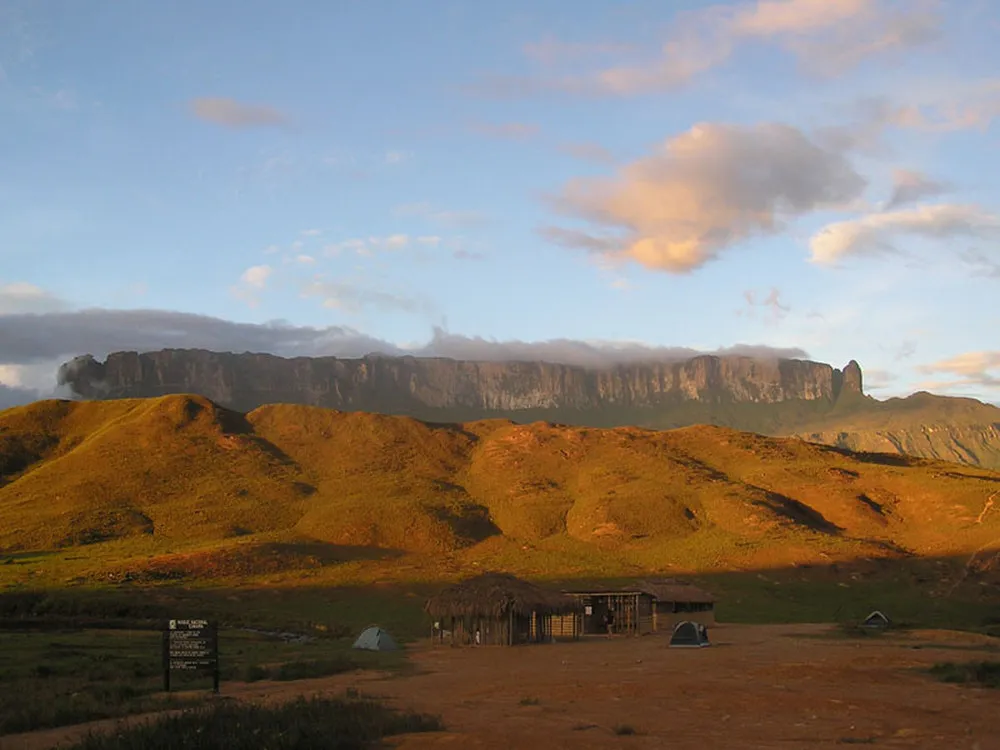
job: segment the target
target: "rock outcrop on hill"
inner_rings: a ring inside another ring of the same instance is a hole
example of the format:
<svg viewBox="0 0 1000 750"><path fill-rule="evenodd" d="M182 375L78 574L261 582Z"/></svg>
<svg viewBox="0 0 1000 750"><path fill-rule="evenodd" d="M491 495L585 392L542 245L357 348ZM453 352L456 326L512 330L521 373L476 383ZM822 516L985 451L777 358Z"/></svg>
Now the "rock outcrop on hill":
<svg viewBox="0 0 1000 750"><path fill-rule="evenodd" d="M812 441L860 450L896 452L1000 469L1000 409L971 400L917 394L909 398L878 401L864 395L862 369L853 359L841 370L826 364L800 360L702 356L683 361L620 365L597 369L543 362L491 362L371 355L357 360L328 357L287 359L271 355L175 349L144 353L117 352L101 362L86 354L61 366L58 381L86 400L151 397L182 393L199 394L234 410L249 411L268 403L286 403L411 416L428 421L457 422L496 417L522 422L545 421L600 427L629 425L662 429L705 423L771 435L796 435Z"/></svg>

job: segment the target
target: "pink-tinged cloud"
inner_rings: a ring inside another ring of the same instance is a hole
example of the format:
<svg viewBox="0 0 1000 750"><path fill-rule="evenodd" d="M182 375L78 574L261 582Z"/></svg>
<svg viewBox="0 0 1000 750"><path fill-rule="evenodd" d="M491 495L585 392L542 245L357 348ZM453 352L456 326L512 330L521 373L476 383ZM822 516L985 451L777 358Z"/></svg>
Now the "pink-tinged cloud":
<svg viewBox="0 0 1000 750"><path fill-rule="evenodd" d="M541 231L550 241L632 261L650 269L684 274L702 266L742 240L779 231L786 220L822 208L840 206L858 197L866 184L842 154L819 146L797 128L780 124L742 126L707 123L667 140L651 154L622 167L614 177L572 179L550 202L557 211L590 224L592 229L548 227Z"/></svg>
<svg viewBox="0 0 1000 750"><path fill-rule="evenodd" d="M898 252L898 240L906 235L933 239L968 238L1000 238L1000 217L976 206L952 204L936 204L870 214L859 218L829 224L816 233L810 241L811 260L822 265L835 265L848 257L881 255Z"/></svg>
<svg viewBox="0 0 1000 750"><path fill-rule="evenodd" d="M271 127L285 125L288 121L287 117L275 108L264 105L242 103L230 98L196 98L190 104L191 112L199 119L229 128Z"/></svg>
<svg viewBox="0 0 1000 750"><path fill-rule="evenodd" d="M598 67L586 73L556 76L545 73L533 76L495 76L482 79L472 90L494 96L523 96L559 92L576 95L609 95L628 96L672 90L690 83L694 78L728 62L741 45L753 42L774 44L794 55L802 69L827 76L842 73L870 58L900 53L927 44L939 37L942 20L932 0L910 0L904 7L887 0L758 0L730 5L717 5L679 12L657 55L648 56L646 60ZM524 49L529 56L547 65L578 50L586 50L588 44L549 40Z"/></svg>

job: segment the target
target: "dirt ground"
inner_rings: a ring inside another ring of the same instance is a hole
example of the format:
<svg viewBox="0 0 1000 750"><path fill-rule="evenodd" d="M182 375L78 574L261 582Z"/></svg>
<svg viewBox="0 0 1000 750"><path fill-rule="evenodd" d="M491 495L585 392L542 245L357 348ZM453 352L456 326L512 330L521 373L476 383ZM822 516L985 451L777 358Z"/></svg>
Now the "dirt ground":
<svg viewBox="0 0 1000 750"><path fill-rule="evenodd" d="M448 732L393 738L388 745L403 750L434 748L698 748L808 748L855 744L889 747L1000 750L1000 695L997 691L939 683L919 671L937 662L982 660L997 656L984 650L989 639L969 634L929 631L862 639L822 638L831 629L825 625L767 626L723 625L711 629L712 647L701 649L669 649L665 637L600 639L561 644L518 647L451 648L422 645L412 649L416 673L398 677L363 672L292 683L224 684L222 694L236 699L284 700L300 694L341 693L348 688L387 699L394 705L441 715ZM41 750L78 738L90 728L112 728L116 722L98 723L0 738L0 750Z"/></svg>

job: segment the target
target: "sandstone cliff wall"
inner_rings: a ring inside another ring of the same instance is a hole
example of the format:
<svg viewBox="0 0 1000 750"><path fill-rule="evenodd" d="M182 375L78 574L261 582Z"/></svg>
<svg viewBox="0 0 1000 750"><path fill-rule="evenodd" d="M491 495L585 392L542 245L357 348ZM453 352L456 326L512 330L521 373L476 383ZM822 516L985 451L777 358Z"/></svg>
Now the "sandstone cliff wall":
<svg viewBox="0 0 1000 750"><path fill-rule="evenodd" d="M842 371L823 363L795 360L759 360L746 357L701 356L681 362L622 365L599 370L544 362L478 362L426 358L369 356L361 359L317 358L286 359L266 354L234 354L195 350L166 350L146 353L122 352L112 354L102 363L87 355L62 366L58 379L86 399L158 396L173 393L195 393L232 408L246 411L268 402L298 403L340 409L407 413L424 409L465 409L487 413L545 409L587 410L610 407L641 408L690 402L740 402L764 404L795 400L836 402L842 392L862 394L861 368L853 361Z"/></svg>

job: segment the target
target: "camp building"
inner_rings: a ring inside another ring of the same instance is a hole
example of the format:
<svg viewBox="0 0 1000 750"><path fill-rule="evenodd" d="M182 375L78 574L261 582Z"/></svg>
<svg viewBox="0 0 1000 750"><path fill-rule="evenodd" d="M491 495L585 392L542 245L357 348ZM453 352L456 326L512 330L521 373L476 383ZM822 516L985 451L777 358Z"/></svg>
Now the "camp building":
<svg viewBox="0 0 1000 750"><path fill-rule="evenodd" d="M446 588L426 602L425 610L434 620L434 638L440 642L449 642L454 645L512 645L526 643L551 642L555 634L552 626L554 618L568 616L574 622L582 606L576 598L554 591L547 590L508 574L488 573L464 581ZM559 636L577 637L571 626L566 633L561 628Z"/></svg>
<svg viewBox="0 0 1000 750"><path fill-rule="evenodd" d="M673 579L638 581L624 588L573 590L565 592L578 601L581 608L576 612L553 619L552 626L555 636L561 636L568 632L584 635L607 633L606 614L610 611L613 616L612 632L636 635L664 632L669 635L679 621L692 621L706 626L714 625L715 596L689 583Z"/></svg>

